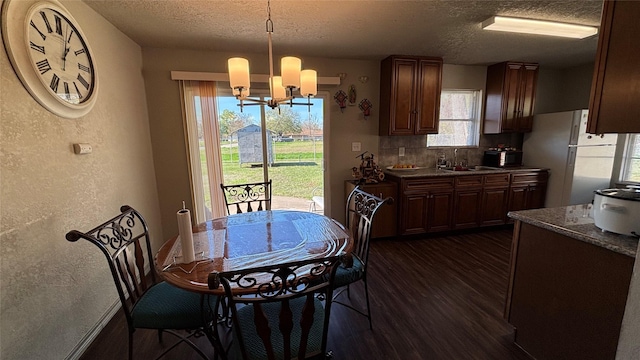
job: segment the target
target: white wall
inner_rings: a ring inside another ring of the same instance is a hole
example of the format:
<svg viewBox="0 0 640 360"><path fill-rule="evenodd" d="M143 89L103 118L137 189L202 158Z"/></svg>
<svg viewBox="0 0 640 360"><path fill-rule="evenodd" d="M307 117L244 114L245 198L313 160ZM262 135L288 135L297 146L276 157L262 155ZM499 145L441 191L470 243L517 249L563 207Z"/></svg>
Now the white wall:
<svg viewBox="0 0 640 360"><path fill-rule="evenodd" d="M140 210L148 221L154 238L163 239L159 223L159 210L142 73L141 49L81 1L62 1L81 26L94 52L100 84L97 102L92 111L82 118L73 120L58 117L40 106L24 88L12 68L4 49L0 51L0 184L0 260L0 358L4 360L19 359L62 359L73 353L76 346L94 327L118 298L104 257L95 246L83 240L71 244L64 236L71 229L87 230L117 214L122 204L128 204ZM88 155L73 155L72 143L87 142L93 146L93 153Z"/></svg>
<svg viewBox="0 0 640 360"><path fill-rule="evenodd" d="M462 65L444 64L442 74L442 89L449 90L470 89L474 89L482 90L484 93L486 86L486 76L487 66L468 66Z"/></svg>
<svg viewBox="0 0 640 360"><path fill-rule="evenodd" d="M589 108L589 99L593 74L594 63L589 63L579 66L562 69L552 69L544 67L540 67L537 85L536 98L534 113L538 114L583 109Z"/></svg>

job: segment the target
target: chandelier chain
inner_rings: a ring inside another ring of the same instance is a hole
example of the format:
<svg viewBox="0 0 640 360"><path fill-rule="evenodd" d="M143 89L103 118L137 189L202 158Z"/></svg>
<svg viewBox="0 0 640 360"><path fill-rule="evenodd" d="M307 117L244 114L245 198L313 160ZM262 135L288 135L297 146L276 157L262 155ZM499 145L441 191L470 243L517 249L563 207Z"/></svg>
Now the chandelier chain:
<svg viewBox="0 0 640 360"><path fill-rule="evenodd" d="M267 0L267 16L266 25L269 67L269 92L270 98L266 100L262 98L253 98L249 97L250 77L248 60L244 58L233 58L229 59L229 72L230 84L235 96L239 101L240 111L242 112L244 106L249 105L266 105L273 109L278 108L280 104L287 104L292 107L294 105L303 105L308 107L309 111L312 105L310 98L317 94L317 78L316 71L312 70L300 70L300 59L295 57L290 57L288 60L287 72L288 78L287 83L283 85L281 76L274 76L272 35L273 31L273 23L271 19L271 13L270 0ZM293 94L294 90L299 88L302 96L307 98L307 103L296 103L292 101L297 97ZM303 73L305 77L305 83L294 81L295 77L302 79ZM281 73L285 70L281 68ZM245 101L250 102L245 105Z"/></svg>
<svg viewBox="0 0 640 360"><path fill-rule="evenodd" d="M266 31L269 33L273 33L273 23L271 19L271 14L270 1L268 1L267 10L268 18L266 21Z"/></svg>

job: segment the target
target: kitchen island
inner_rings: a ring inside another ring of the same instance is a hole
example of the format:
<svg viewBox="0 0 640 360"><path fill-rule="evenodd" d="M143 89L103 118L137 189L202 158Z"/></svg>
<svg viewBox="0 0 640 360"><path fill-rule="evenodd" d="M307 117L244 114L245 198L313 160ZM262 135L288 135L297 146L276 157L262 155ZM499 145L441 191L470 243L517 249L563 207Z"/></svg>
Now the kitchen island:
<svg viewBox="0 0 640 360"><path fill-rule="evenodd" d="M515 342L536 359L614 359L639 240L632 237L603 232L595 226L590 213L590 204L510 212L508 216L516 221L513 235L509 281L504 316L515 328Z"/></svg>

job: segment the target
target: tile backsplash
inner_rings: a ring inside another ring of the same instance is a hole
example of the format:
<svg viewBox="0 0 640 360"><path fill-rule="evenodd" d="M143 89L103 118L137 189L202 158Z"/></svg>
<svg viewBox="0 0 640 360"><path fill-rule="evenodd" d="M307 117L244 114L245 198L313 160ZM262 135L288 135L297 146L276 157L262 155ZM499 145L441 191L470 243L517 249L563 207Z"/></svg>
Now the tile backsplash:
<svg viewBox="0 0 640 360"><path fill-rule="evenodd" d="M454 151L455 147L435 148L426 148L427 135L416 135L414 136L380 136L379 141L379 154L376 154L379 166L385 167L396 164L415 164L420 167L435 167L436 159L440 153L445 153L446 159L452 163L454 162ZM480 137L479 146L474 148L464 147L459 148L457 156L458 161L465 161L469 165L481 165L484 151L499 144L503 144L520 149L522 148L523 134L519 133L508 134L482 135ZM399 157L399 147L405 147L405 156Z"/></svg>

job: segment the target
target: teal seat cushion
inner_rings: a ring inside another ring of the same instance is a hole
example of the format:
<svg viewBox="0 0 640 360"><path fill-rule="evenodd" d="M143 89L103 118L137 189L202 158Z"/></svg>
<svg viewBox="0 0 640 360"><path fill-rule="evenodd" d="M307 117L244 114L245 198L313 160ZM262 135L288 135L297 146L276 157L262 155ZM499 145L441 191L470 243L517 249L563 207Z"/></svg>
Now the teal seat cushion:
<svg viewBox="0 0 640 360"><path fill-rule="evenodd" d="M267 355L262 340L258 335L255 328L254 315L254 309L252 305L248 305L238 309L237 317L240 325L240 329L233 327L234 335L234 339L238 337L237 331L240 331L248 357L253 360L262 359L267 359ZM279 316L281 305L280 301L271 303L262 303L261 305L268 319L271 330L271 337L276 359L283 359L284 355L283 348L283 340L282 335L279 329ZM321 349L324 323L324 306L318 299L314 297L314 304L315 310L313 322L307 342L307 355L319 354ZM293 316L293 327L291 337L291 352L294 358L299 350L301 333L300 322L303 307L307 298L303 296L290 301L290 305ZM242 355L239 347L239 342L234 340L229 353L229 359L242 359Z"/></svg>
<svg viewBox="0 0 640 360"><path fill-rule="evenodd" d="M348 285L362 279L364 272L364 265L361 261L357 256L352 256L353 264L350 268L344 267L344 265L339 266L336 272L333 288L337 288Z"/></svg>
<svg viewBox="0 0 640 360"><path fill-rule="evenodd" d="M165 282L161 282L150 288L137 303L132 311L133 325L136 328L161 329L196 329L203 326L203 318L201 306L201 295L196 293L180 289ZM215 309L216 301L216 296L208 296L211 305L211 309Z"/></svg>

